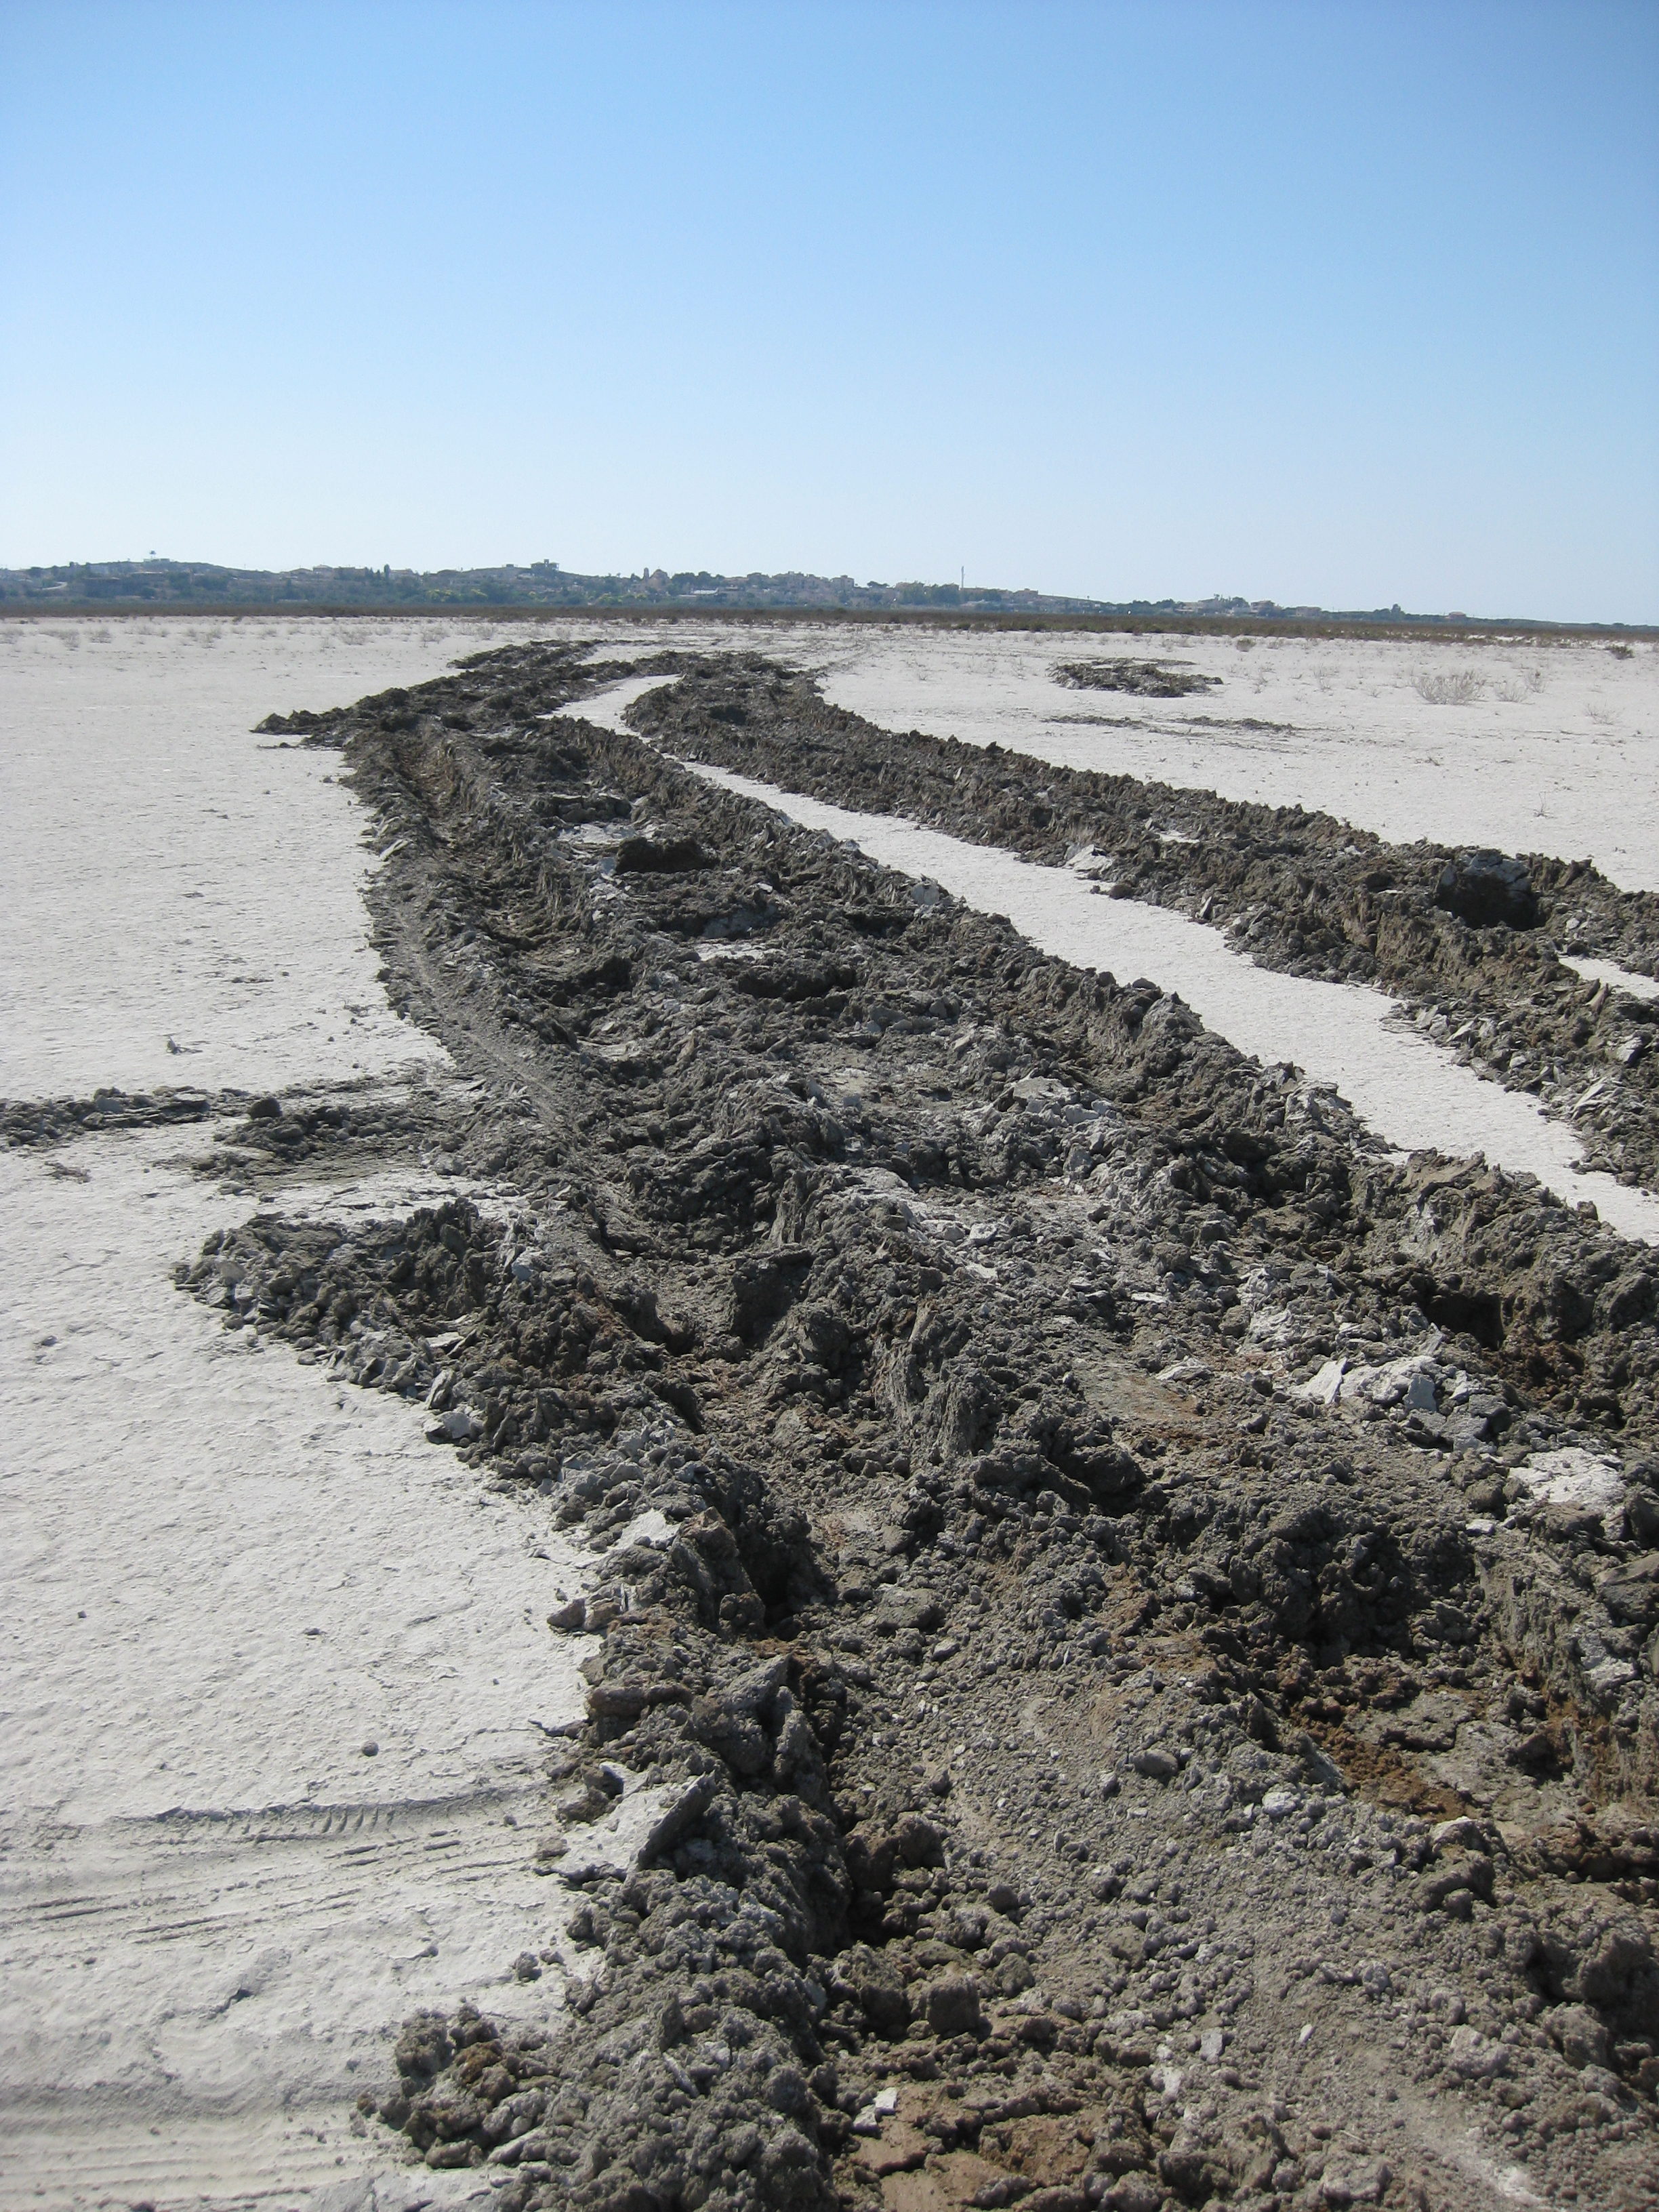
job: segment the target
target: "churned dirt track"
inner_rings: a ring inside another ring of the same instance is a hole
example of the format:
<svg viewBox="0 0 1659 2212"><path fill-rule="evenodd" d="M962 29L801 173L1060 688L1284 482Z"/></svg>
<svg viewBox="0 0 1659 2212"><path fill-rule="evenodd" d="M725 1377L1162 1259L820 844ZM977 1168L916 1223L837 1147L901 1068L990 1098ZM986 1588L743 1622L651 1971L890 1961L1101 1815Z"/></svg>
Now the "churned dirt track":
<svg viewBox="0 0 1659 2212"><path fill-rule="evenodd" d="M1158 902L1228 930L1259 965L1334 981L1377 982L1400 996L1424 1029L1498 1081L1534 1095L1584 1136L1589 1164L1652 1188L1659 1176L1659 1005L1641 986L1659 970L1659 893L1621 891L1587 862L1511 856L1444 844L1393 845L1330 815L1230 802L1213 794L1042 763L988 747L881 728L824 701L817 684L760 655L730 655L652 695L633 711L633 724L678 756L742 771L779 787L872 812L902 814L957 836L1049 862L1079 857L1109 895ZM1562 961L1561 950L1631 971L1632 989L1583 975Z"/></svg>
<svg viewBox="0 0 1659 2212"><path fill-rule="evenodd" d="M213 1243L186 1285L360 1381L427 1400L431 1427L598 1547L602 1562L556 1625L596 1633L585 1730L555 1758L545 1824L526 1854L580 1903L570 2023L507 2029L471 2010L412 2021L362 2125L394 2130L428 2169L477 2169L510 2205L1108 2205L1653 2201L1655 2039L1656 1279L1646 1252L1493 1170L1426 1157L1394 1162L1333 1097L1243 1059L1152 983L1121 984L1040 957L1008 927L690 775L645 742L580 721L580 699L621 672L562 649L508 647L441 682L272 732L340 747L388 849L373 896L390 992L482 1085L445 1143L517 1194L507 1222L461 1201L343 1233L270 1216ZM588 1823L644 1783L664 1809L625 1879L586 1847ZM664 656L665 740L675 701L731 705L732 669ZM263 1110L239 1134L246 1160L311 1139L295 1114Z"/></svg>

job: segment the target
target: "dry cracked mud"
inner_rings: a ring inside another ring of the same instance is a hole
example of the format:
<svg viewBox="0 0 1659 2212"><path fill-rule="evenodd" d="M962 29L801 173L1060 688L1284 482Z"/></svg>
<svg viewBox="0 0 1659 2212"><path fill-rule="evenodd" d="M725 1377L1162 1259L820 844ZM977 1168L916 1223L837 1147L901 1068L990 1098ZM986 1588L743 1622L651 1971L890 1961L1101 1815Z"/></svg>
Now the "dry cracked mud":
<svg viewBox="0 0 1659 2212"><path fill-rule="evenodd" d="M1036 852L1103 838L1063 772L852 726L785 669L680 656L610 668L569 648L512 646L434 684L269 726L343 752L387 856L371 894L389 994L453 1054L459 1079L366 1110L325 1096L254 1101L228 1152L244 1182L400 1143L511 1194L341 1228L259 1215L181 1273L185 1288L343 1376L425 1402L431 1435L593 1547L592 1582L549 1625L602 1634L581 1731L554 1747L535 1865L581 1901L562 1946L518 1970L563 1979L542 2028L501 2027L473 2006L404 2024L393 2079L362 2100L362 2129L430 2168L479 2168L504 2210L1022 2206L1025 2210L1659 2203L1659 1273L1649 1251L1484 1164L1388 1154L1331 1093L1243 1058L1164 992L1040 957L1011 929L689 774L655 744L582 721L580 700L620 673L679 676L635 714L661 744L852 805L898 810ZM1418 960L1442 994L1534 993L1529 932L1443 923L1427 896L1367 948L1368 973ZM1146 849L1136 895L1190 897L1212 846L1284 922L1232 839L1246 808L1136 787L1113 803L1193 820L1200 844ZM1303 915L1350 916L1375 842L1306 816L1275 832ZM661 1820L626 1879L583 1850L584 1830L635 1774L665 1790ZM1594 882L1574 906L1585 936L1639 966L1651 918ZM1634 1091L1617 1141L1646 1168L1652 1102ZM1559 902L1579 884L1528 865L1532 891Z"/></svg>

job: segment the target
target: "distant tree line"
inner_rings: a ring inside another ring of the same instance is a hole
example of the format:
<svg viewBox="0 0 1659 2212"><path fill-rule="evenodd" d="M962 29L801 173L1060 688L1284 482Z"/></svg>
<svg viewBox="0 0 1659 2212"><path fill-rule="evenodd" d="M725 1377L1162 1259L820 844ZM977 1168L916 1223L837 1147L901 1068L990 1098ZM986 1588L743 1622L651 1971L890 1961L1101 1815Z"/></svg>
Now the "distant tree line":
<svg viewBox="0 0 1659 2212"><path fill-rule="evenodd" d="M1399 605L1365 611L1335 611L1231 598L1109 602L1018 589L913 580L890 584L796 572L730 576L703 571L589 574L562 569L556 562L422 572L391 568L323 566L275 572L234 568L204 562L153 558L0 569L0 608L17 612L57 606L102 608L199 607L364 610L588 607L941 612L1154 623L1342 624L1419 628L1544 629L1604 627L1407 613Z"/></svg>

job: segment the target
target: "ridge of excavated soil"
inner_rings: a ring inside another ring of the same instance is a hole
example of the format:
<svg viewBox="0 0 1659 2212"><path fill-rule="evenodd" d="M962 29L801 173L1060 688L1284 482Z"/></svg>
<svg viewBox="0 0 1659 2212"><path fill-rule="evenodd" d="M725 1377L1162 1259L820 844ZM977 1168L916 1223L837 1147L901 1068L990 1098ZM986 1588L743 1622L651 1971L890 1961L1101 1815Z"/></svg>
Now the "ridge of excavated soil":
<svg viewBox="0 0 1659 2212"><path fill-rule="evenodd" d="M1395 846L1325 814L1228 801L1212 793L1063 767L954 739L890 732L825 702L815 680L760 654L718 655L635 704L629 722L674 753L854 808L892 814L1044 861L1079 860L1112 895L1162 904L1228 931L1256 963L1294 975L1382 985L1404 1000L1403 1012L1491 1078L1531 1094L1584 1137L1588 1166L1659 1188L1659 1004L1574 972L1559 954L1611 960L1639 977L1659 974L1659 894L1620 891L1588 862L1481 853L1445 845Z"/></svg>

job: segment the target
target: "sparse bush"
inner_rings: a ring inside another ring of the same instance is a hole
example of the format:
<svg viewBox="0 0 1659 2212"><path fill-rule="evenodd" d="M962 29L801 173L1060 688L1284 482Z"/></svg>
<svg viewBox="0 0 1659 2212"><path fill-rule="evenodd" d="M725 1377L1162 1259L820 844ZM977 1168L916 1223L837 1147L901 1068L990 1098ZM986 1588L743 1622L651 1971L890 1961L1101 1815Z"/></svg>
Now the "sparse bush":
<svg viewBox="0 0 1659 2212"><path fill-rule="evenodd" d="M1497 696L1506 703L1524 703L1528 698L1541 692L1545 687L1545 677L1541 669L1534 666L1514 672L1507 681L1498 687Z"/></svg>
<svg viewBox="0 0 1659 2212"><path fill-rule="evenodd" d="M1427 703L1437 704L1468 703L1479 698L1484 687L1484 679L1474 670L1465 670L1440 672L1419 670L1413 677L1413 685L1419 696Z"/></svg>

